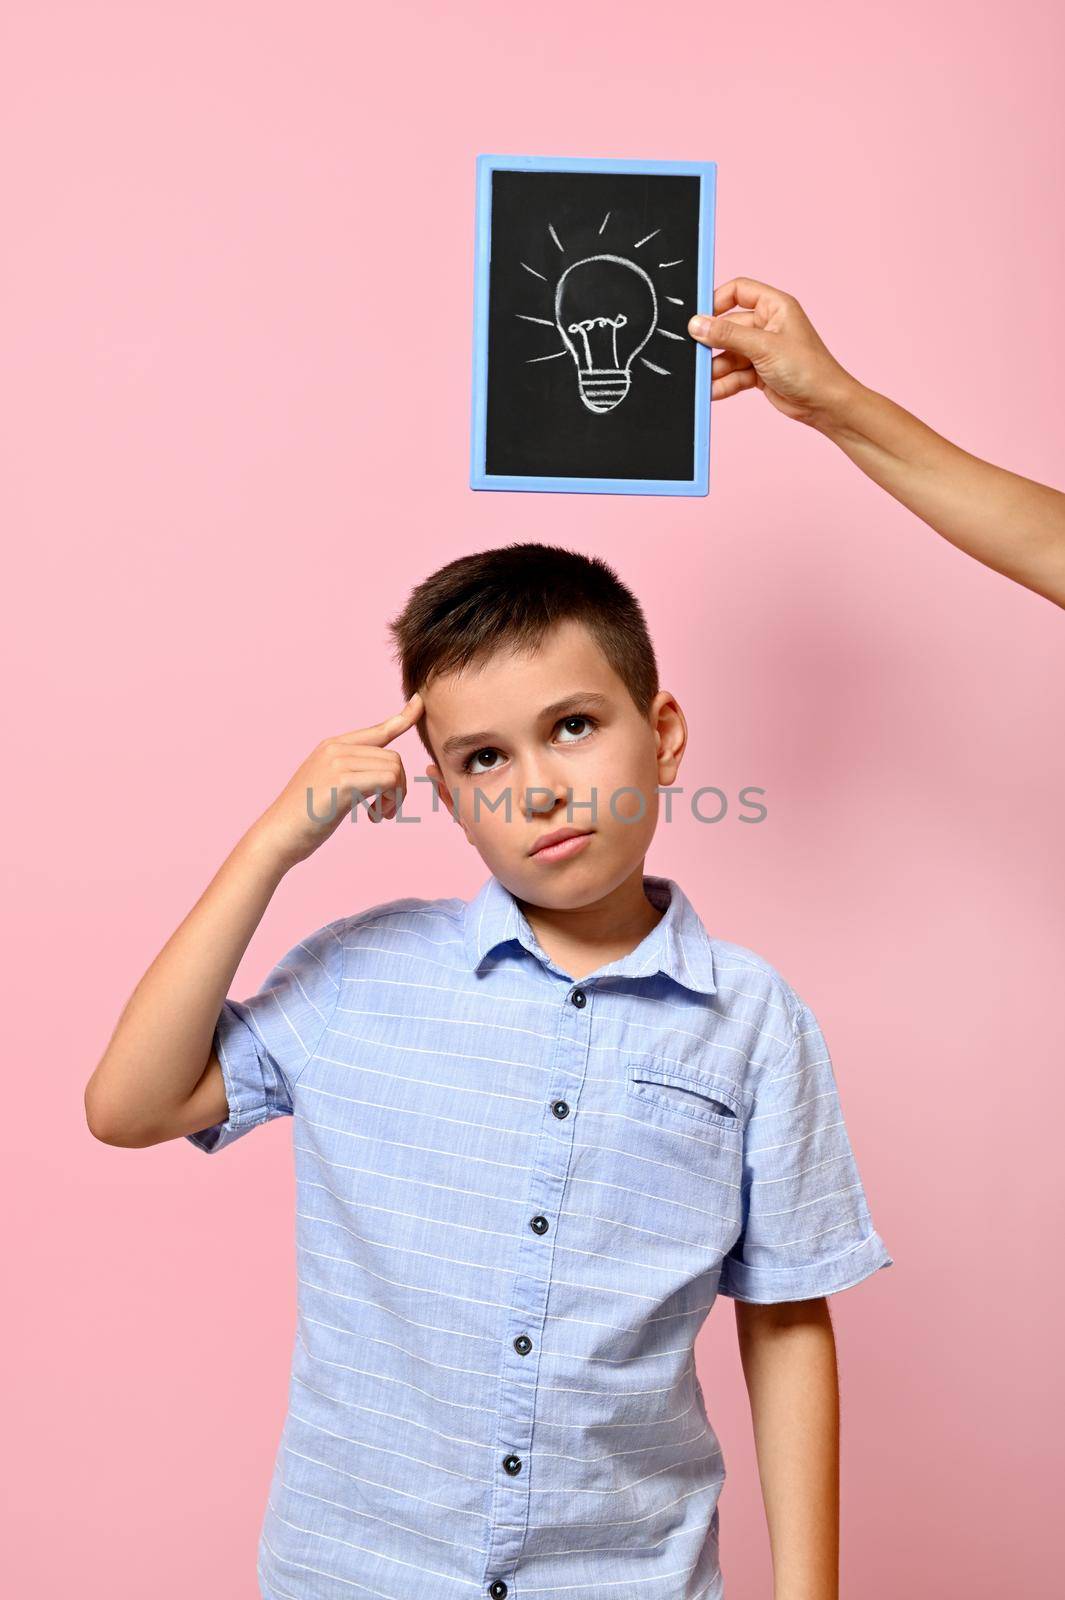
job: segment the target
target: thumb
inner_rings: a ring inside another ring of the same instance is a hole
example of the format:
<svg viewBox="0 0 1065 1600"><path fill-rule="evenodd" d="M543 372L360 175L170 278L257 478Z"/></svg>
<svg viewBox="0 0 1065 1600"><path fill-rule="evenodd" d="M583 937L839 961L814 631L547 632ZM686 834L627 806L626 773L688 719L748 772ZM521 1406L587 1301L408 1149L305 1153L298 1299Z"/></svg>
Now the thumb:
<svg viewBox="0 0 1065 1600"><path fill-rule="evenodd" d="M737 317L725 316L709 316L698 314L689 319L688 331L697 341L709 347L735 351L747 357L753 361L768 354L771 337L761 330L741 322Z"/></svg>

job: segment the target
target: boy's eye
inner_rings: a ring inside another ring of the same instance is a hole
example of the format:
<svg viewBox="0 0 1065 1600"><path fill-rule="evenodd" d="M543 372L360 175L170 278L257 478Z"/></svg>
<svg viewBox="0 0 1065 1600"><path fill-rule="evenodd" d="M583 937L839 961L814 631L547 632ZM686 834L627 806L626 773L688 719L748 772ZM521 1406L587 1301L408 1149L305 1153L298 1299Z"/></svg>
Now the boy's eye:
<svg viewBox="0 0 1065 1600"><path fill-rule="evenodd" d="M495 754L491 747L485 747L484 749L474 752L463 761L462 766L463 773L474 775L478 775L490 769L474 768L473 763L478 760L481 755L491 755Z"/></svg>
<svg viewBox="0 0 1065 1600"><path fill-rule="evenodd" d="M473 766L483 755L494 756L500 753L492 747L483 747L479 750L473 752L462 762L462 772L472 775L484 775L494 769L494 764L486 768ZM582 714L572 714L558 721L555 728L568 727L573 724L586 724L592 733L598 725L595 718ZM564 739L562 743L572 743L583 742L591 733L587 733L577 738Z"/></svg>

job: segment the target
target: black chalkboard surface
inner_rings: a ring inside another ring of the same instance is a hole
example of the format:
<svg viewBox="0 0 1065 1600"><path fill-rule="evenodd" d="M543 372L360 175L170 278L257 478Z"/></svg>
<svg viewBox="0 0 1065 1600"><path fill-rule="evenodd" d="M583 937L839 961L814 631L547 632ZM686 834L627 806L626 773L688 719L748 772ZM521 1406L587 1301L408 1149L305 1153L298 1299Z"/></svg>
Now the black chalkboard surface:
<svg viewBox="0 0 1065 1600"><path fill-rule="evenodd" d="M472 486L602 492L706 494L708 485L709 352L687 335L687 320L712 294L714 164L481 157L479 161L478 243L472 471Z"/></svg>

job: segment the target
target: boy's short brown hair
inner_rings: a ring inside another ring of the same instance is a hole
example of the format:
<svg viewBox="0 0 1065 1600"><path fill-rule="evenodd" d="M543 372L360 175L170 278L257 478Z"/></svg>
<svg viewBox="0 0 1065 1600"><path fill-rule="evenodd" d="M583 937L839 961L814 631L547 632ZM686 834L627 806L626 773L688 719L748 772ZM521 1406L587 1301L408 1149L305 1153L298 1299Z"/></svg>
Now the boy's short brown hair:
<svg viewBox="0 0 1065 1600"><path fill-rule="evenodd" d="M434 677L460 670L502 648L526 650L535 649L554 626L573 619L586 626L644 716L659 688L657 661L640 603L605 561L558 546L536 542L516 543L454 559L426 578L411 593L403 610L389 625L401 669L404 697L408 698ZM422 718L415 724L426 750L435 761Z"/></svg>

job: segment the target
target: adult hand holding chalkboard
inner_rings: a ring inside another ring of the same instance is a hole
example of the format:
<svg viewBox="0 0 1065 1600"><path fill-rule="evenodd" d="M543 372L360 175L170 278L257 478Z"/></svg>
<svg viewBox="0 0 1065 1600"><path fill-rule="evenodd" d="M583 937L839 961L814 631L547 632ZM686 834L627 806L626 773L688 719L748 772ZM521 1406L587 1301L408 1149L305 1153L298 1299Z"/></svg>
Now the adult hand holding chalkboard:
<svg viewBox="0 0 1065 1600"><path fill-rule="evenodd" d="M471 486L478 488L627 493L706 494L709 485L709 354L688 335L687 322L712 293L715 165L698 163L480 156L478 174Z"/></svg>
<svg viewBox="0 0 1065 1600"><path fill-rule="evenodd" d="M954 444L901 406L858 381L832 355L796 298L759 280L741 277L717 287L711 309L690 319L688 333L708 348L722 351L712 361L712 397L718 401L757 387L775 409L829 437L862 471L948 541L982 563L1065 608L1065 493L985 461Z"/></svg>

